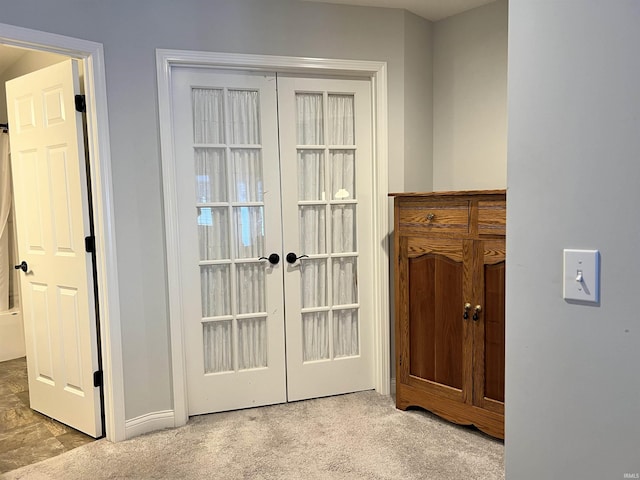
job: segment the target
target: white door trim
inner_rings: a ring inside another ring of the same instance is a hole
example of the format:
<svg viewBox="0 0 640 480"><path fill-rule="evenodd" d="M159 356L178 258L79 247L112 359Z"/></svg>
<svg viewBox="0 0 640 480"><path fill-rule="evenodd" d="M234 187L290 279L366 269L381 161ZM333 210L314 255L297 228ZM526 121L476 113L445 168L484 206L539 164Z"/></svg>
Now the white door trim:
<svg viewBox="0 0 640 480"><path fill-rule="evenodd" d="M388 192L387 69L386 62L238 54L157 49L156 54L160 129L168 277L173 393L176 426L185 424L188 419L182 313L182 287L179 277L179 264L180 238L177 226L176 166L172 130L171 87L172 68L183 66L213 68L245 69L285 73L298 73L308 75L345 75L371 79L374 133L373 150L373 221L372 230L377 233L374 241L379 247L374 249L374 290L377 294L374 309L374 354L376 391L388 396L390 384L389 268L388 253Z"/></svg>
<svg viewBox="0 0 640 480"><path fill-rule="evenodd" d="M125 439L125 413L118 277L117 272L111 166L103 45L98 43L14 26L0 23L0 43L8 45L61 54L84 61L84 85L87 104L87 136L91 169L91 182L93 205L94 229L96 240L96 261L104 386L104 407L106 438L115 442Z"/></svg>

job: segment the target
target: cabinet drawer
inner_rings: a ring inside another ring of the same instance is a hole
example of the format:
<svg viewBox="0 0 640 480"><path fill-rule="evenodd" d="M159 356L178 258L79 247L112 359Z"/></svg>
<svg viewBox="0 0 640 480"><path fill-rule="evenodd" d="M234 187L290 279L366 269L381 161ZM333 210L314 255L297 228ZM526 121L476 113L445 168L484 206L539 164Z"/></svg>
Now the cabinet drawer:
<svg viewBox="0 0 640 480"><path fill-rule="evenodd" d="M411 203L399 206L399 230L419 230L425 232L462 233L468 233L469 229L469 201L456 201L458 202Z"/></svg>
<svg viewBox="0 0 640 480"><path fill-rule="evenodd" d="M489 200L487 201L478 201L478 233L482 235L506 235L506 201L502 200Z"/></svg>

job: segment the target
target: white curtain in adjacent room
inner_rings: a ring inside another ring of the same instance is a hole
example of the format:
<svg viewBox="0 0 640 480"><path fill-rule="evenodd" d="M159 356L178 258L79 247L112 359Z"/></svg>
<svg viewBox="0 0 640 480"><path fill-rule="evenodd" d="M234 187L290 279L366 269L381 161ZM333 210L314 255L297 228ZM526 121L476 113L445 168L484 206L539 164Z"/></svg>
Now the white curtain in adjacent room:
<svg viewBox="0 0 640 480"><path fill-rule="evenodd" d="M12 197L9 157L9 138L7 133L0 133L0 311L4 311L9 309L9 281L12 270L10 263L9 248L9 229L8 222L11 209Z"/></svg>

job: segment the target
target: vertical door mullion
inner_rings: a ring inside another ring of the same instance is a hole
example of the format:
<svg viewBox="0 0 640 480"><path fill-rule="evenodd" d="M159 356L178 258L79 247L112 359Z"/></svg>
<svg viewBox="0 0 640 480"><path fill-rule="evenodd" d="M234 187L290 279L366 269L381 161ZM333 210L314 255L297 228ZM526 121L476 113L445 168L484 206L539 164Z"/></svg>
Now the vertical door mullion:
<svg viewBox="0 0 640 480"><path fill-rule="evenodd" d="M330 160L329 123L329 115L328 92L323 91L323 104L324 154L325 168L324 189L325 193L324 198L325 202L325 243L327 256L326 260L327 264L326 270L327 292L327 304L329 308L327 315L329 338L329 359L334 360L333 323L333 277L332 242L333 236L332 229L331 192L331 181L333 173L333 167Z"/></svg>
<svg viewBox="0 0 640 480"><path fill-rule="evenodd" d="M229 249L230 261L230 296L232 320L232 362L234 371L238 372L238 352L237 306L238 302L236 289L237 281L236 261L237 257L237 240L236 236L234 210L233 205L237 195L233 178L233 172L232 151L230 146L231 132L231 128L229 120L230 109L228 88L225 87L223 97L224 113L223 111L225 128L224 131L225 137L224 141L225 145L227 173L228 203L229 240L231 244Z"/></svg>

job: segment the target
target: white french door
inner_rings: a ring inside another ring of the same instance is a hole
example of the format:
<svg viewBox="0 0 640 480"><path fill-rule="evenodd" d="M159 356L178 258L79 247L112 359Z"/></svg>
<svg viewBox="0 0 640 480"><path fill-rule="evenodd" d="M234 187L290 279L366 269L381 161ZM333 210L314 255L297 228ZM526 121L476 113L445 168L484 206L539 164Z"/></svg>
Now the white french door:
<svg viewBox="0 0 640 480"><path fill-rule="evenodd" d="M283 402L286 398L284 324L282 264L259 259L281 251L280 181L278 159L275 76L186 69L177 69L174 74L174 129L176 141L178 210L181 247L181 274L184 286L185 341L189 415Z"/></svg>
<svg viewBox="0 0 640 480"><path fill-rule="evenodd" d="M278 76L278 87L282 180L284 250L303 257L285 274L288 399L291 401L373 388L372 261L371 243L367 237L367 222L357 220L371 218L372 171L367 166L371 157L371 107L370 82L366 80L345 80Z"/></svg>
<svg viewBox="0 0 640 480"><path fill-rule="evenodd" d="M373 388L372 323L371 247L359 218L370 218L371 171L357 165L370 165L371 145L370 82L353 80L306 79L269 74L192 68L174 68L172 76L172 99L181 282L188 409L189 415L269 404Z"/></svg>

